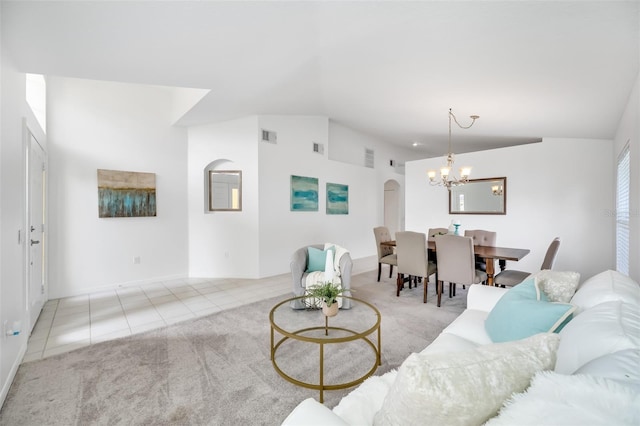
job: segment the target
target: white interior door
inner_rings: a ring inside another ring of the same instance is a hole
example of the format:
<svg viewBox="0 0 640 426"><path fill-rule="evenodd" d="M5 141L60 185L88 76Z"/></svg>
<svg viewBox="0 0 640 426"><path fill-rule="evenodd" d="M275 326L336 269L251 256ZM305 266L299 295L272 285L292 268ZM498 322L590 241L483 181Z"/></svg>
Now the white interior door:
<svg viewBox="0 0 640 426"><path fill-rule="evenodd" d="M28 167L28 226L26 242L28 249L28 287L27 291L28 297L28 306L31 332L43 307L46 300L45 271L45 237L45 192L45 152L33 135L29 131L29 140L27 157Z"/></svg>

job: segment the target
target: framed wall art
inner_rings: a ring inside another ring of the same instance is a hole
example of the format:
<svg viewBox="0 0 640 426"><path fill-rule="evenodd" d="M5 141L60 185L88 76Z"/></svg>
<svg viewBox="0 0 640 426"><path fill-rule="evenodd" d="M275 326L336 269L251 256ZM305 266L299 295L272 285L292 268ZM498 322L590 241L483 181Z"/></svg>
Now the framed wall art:
<svg viewBox="0 0 640 426"><path fill-rule="evenodd" d="M326 214L341 214L345 215L349 213L348 202L348 185L332 183L326 183Z"/></svg>
<svg viewBox="0 0 640 426"><path fill-rule="evenodd" d="M290 211L318 211L318 188L319 190L318 178L291 175L290 194Z"/></svg>
<svg viewBox="0 0 640 426"><path fill-rule="evenodd" d="M156 177L154 173L148 173L97 169L97 176L98 184L99 218L125 217L156 217Z"/></svg>

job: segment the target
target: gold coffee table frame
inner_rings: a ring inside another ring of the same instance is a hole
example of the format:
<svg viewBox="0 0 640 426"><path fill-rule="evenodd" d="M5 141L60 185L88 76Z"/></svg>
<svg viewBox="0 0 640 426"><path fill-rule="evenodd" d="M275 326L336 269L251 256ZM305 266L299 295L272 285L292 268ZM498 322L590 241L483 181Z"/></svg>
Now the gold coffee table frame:
<svg viewBox="0 0 640 426"><path fill-rule="evenodd" d="M375 324L367 330L360 332L340 327L332 327L328 325L329 318L325 316L325 326L310 327L292 331L286 330L274 322L274 313L280 307L295 300L307 298L309 296L300 296L284 300L273 307L270 312L269 317L271 327L270 352L270 358L275 370L286 380L298 386L320 391L320 402L324 403L324 390L336 390L348 388L361 383L373 374L381 363L381 334L380 329L381 315L376 307L360 299L347 296L340 297L350 299L371 309L377 317ZM324 379L324 345L348 342L362 339L372 348L375 358L372 368L362 376L349 382L334 384L325 384ZM276 353L279 347L289 338L300 341L314 343L319 345L319 383L309 383L298 380L285 373L278 365L276 361ZM314 330L325 330L325 338L306 336L302 334ZM352 334L347 336L337 337L328 336L331 330L337 330ZM377 331L377 346L367 337ZM275 342L275 331L284 336L279 340ZM349 310L344 310L337 315L349 315Z"/></svg>

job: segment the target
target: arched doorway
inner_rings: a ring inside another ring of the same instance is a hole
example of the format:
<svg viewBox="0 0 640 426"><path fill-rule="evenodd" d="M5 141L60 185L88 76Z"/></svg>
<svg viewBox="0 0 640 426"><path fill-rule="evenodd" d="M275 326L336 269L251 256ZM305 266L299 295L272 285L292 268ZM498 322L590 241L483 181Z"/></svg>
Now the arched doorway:
<svg viewBox="0 0 640 426"><path fill-rule="evenodd" d="M389 180L384 183L384 225L388 228L391 235L395 235L396 231L402 230L402 218L400 184L394 180Z"/></svg>

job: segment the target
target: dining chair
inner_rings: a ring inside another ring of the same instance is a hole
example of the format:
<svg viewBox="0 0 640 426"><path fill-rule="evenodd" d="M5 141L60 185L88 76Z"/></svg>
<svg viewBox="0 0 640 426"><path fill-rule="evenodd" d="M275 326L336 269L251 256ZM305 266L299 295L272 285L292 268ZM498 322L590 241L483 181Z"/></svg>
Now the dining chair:
<svg viewBox="0 0 640 426"><path fill-rule="evenodd" d="M443 288L443 282L449 282L449 297L451 298L455 293L456 284L468 285L481 283L487 280L487 276L486 272L476 269L475 264L475 257L473 240L471 237L451 235L441 235L435 237L436 251L438 254L437 271L438 269L437 288L437 293L438 297L437 306L440 307Z"/></svg>
<svg viewBox="0 0 640 426"><path fill-rule="evenodd" d="M378 257L378 274L377 281L380 282L382 263L390 265L389 278L391 278L393 273L393 267L397 265L397 258L393 247L381 245L382 242L392 241L392 237L387 227L383 226L380 226L373 229L376 242Z"/></svg>
<svg viewBox="0 0 640 426"><path fill-rule="evenodd" d="M475 246L476 245L495 247L497 244L497 233L493 231L481 230L465 230L464 236L472 237ZM484 258L476 256L476 269L479 269L486 272L486 262ZM501 267L503 266L501 263Z"/></svg>
<svg viewBox="0 0 640 426"><path fill-rule="evenodd" d="M506 269L494 276L494 285L503 287L510 286L514 286L525 280L532 273L524 271ZM549 245L542 264L540 270L552 269L560 244L560 238L556 237Z"/></svg>
<svg viewBox="0 0 640 426"><path fill-rule="evenodd" d="M435 241L435 236L440 235L444 235L448 234L448 228L429 228L428 231L428 241Z"/></svg>
<svg viewBox="0 0 640 426"><path fill-rule="evenodd" d="M429 276L437 273L436 264L428 260L427 240L425 234L411 231L400 231L396 233L396 250L398 263L397 274L397 296L399 296L400 292L404 285L405 277L407 274L410 288L413 279L422 278L423 282L423 303L427 303L427 288Z"/></svg>
<svg viewBox="0 0 640 426"><path fill-rule="evenodd" d="M448 234L449 230L445 227L440 227L442 228L430 228L428 229L427 240L430 242L435 242L435 237L438 235L444 235ZM432 262L436 263L436 267L437 265L437 252L433 251L429 251L429 257Z"/></svg>

